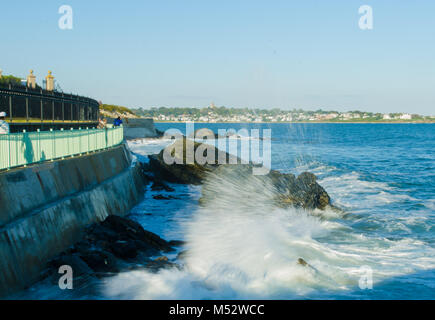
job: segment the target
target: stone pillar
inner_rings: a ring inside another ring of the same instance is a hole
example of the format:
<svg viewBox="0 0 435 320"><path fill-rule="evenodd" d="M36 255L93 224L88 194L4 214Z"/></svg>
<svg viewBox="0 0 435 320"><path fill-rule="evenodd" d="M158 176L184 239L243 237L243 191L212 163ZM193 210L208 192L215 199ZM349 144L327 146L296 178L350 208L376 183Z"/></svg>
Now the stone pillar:
<svg viewBox="0 0 435 320"><path fill-rule="evenodd" d="M48 71L48 75L46 77L46 90L49 91L54 91L54 77L52 76L52 72L50 71Z"/></svg>
<svg viewBox="0 0 435 320"><path fill-rule="evenodd" d="M30 88L35 89L36 87L36 78L33 73L33 70L30 70L30 72L28 76L27 77L27 86Z"/></svg>
<svg viewBox="0 0 435 320"><path fill-rule="evenodd" d="M2 70L0 68L0 80L2 77Z"/></svg>

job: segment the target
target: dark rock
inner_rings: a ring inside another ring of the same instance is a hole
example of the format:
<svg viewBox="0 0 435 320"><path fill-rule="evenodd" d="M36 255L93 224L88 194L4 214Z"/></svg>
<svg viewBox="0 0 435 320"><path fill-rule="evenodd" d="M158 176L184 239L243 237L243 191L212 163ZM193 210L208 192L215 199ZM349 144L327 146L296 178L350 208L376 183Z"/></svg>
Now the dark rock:
<svg viewBox="0 0 435 320"><path fill-rule="evenodd" d="M62 266L64 265L68 265L72 268L73 272L73 276L75 276L88 275L93 273L93 271L81 258L78 254L73 254L71 255L61 255L49 262L49 266L57 270Z"/></svg>
<svg viewBox="0 0 435 320"><path fill-rule="evenodd" d="M146 171L148 172L143 172L143 175L146 182L151 183L149 182L153 182L155 181L155 177L151 174L153 173ZM151 168L149 164L146 165L150 168L148 169L151 170Z"/></svg>
<svg viewBox="0 0 435 320"><path fill-rule="evenodd" d="M165 257L162 257L152 261L149 257L158 255L162 252L168 252L173 251L172 245L177 245L181 243L177 241L168 242L151 232L144 230L140 224L130 219L111 215L102 222L93 224L87 228L83 239L48 263L48 268L40 275L53 281L56 281L57 271L60 266L64 265L68 265L72 267L74 276L83 276L78 280L87 282L87 279L92 279L96 281L102 276L118 272L132 266L133 259L138 259L141 263L136 265L136 267L144 266L149 264L149 269L155 271L165 268L177 266Z"/></svg>
<svg viewBox="0 0 435 320"><path fill-rule="evenodd" d="M162 256L157 258L153 261L160 262L158 261L164 262L168 262L169 260L166 256Z"/></svg>
<svg viewBox="0 0 435 320"><path fill-rule="evenodd" d="M158 137L163 137L164 136L164 132L157 129L155 129L157 136Z"/></svg>
<svg viewBox="0 0 435 320"><path fill-rule="evenodd" d="M170 262L168 258L164 256L160 257L157 258L157 259L149 261L146 265L146 268L151 271L154 272L156 272L162 269L173 268L178 267L178 265L174 263Z"/></svg>
<svg viewBox="0 0 435 320"><path fill-rule="evenodd" d="M115 256L107 251L101 250L87 250L80 253L81 259L86 262L86 263L93 271L98 272L119 272L119 264Z"/></svg>
<svg viewBox="0 0 435 320"><path fill-rule="evenodd" d="M225 159L227 164L230 160L240 163L240 159L211 146L195 142L185 138L179 138L176 142L160 152L159 154L149 156L150 161L149 163L151 168L156 176L163 180L176 183L198 185L202 183L207 173L215 170L218 166L218 159ZM214 153L214 162L202 165L197 163L195 159L192 164L188 162L186 149L193 150L194 155L198 150L198 148L203 149L203 155L206 156L209 151ZM169 153L174 159L174 164L167 164L164 159L164 154L165 152Z"/></svg>
<svg viewBox="0 0 435 320"><path fill-rule="evenodd" d="M173 197L169 197L161 195L156 195L152 197L154 198L152 199L159 200L171 200L172 198Z"/></svg>
<svg viewBox="0 0 435 320"><path fill-rule="evenodd" d="M146 256L155 256L159 254L160 252L160 250L158 249L153 245L147 242L146 242L139 240L131 240L134 244L139 252L140 252ZM170 251L173 250L172 247Z"/></svg>
<svg viewBox="0 0 435 320"><path fill-rule="evenodd" d="M90 246L91 246L90 242L84 240L76 243L70 250L71 253L76 253L81 254L81 253L86 251L89 250Z"/></svg>
<svg viewBox="0 0 435 320"><path fill-rule="evenodd" d="M284 174L278 171L272 170L266 175L253 175L253 166L249 165L222 165L212 173L205 179L202 189L202 197L199 203L204 206L208 203L218 198L221 203L231 203L234 199L234 190L239 190L243 193L244 203L247 207L256 205L257 201L264 203L270 202L270 204L280 207L284 207L293 206L311 210L316 209L324 209L330 205L330 198L326 192L316 181L315 175L310 173L303 173L297 178L292 174ZM257 199L261 196L261 200Z"/></svg>
<svg viewBox="0 0 435 320"><path fill-rule="evenodd" d="M169 186L165 183L161 181L154 181L151 187L151 190L156 191L163 191L172 192L176 190Z"/></svg>
<svg viewBox="0 0 435 320"><path fill-rule="evenodd" d="M165 196L160 194L158 195L153 196L153 199L158 200L167 200L180 199L179 197L171 196L172 195Z"/></svg>
<svg viewBox="0 0 435 320"><path fill-rule="evenodd" d="M144 230L142 226L138 223L136 221L118 216L113 215L108 217L101 225L111 229L115 232L119 234L119 240L137 240L143 242L150 247L160 251L168 252L173 250L169 243L155 234L151 232Z"/></svg>
<svg viewBox="0 0 435 320"><path fill-rule="evenodd" d="M308 266L308 264L304 259L300 258L299 258L297 262L298 264L304 266Z"/></svg>
<svg viewBox="0 0 435 320"><path fill-rule="evenodd" d="M145 178L150 181L154 180L153 179L152 177L147 174L149 173L151 168L150 169L149 163L139 162L139 165Z"/></svg>
<svg viewBox="0 0 435 320"><path fill-rule="evenodd" d="M118 240L118 241L111 243L109 247L111 252L116 256L122 259L131 259L136 257L138 253L138 251L137 247L133 241Z"/></svg>
<svg viewBox="0 0 435 320"><path fill-rule="evenodd" d="M170 242L169 240L169 245L173 247L179 247L185 245L185 241L177 240L171 240Z"/></svg>
<svg viewBox="0 0 435 320"><path fill-rule="evenodd" d="M311 173L305 172L301 174L296 178L291 174L283 174L276 171L271 171L268 175L277 191L277 199L278 205L285 207L290 205L307 209L315 209L317 208L323 210L330 204L330 197L323 188L316 181L316 176Z"/></svg>
<svg viewBox="0 0 435 320"><path fill-rule="evenodd" d="M98 241L103 241L112 242L116 241L120 239L120 234L103 224L92 224L88 229L86 233L85 239L90 242L94 243Z"/></svg>
<svg viewBox="0 0 435 320"><path fill-rule="evenodd" d="M207 146L206 152L215 152L215 163L200 165L196 161L192 164L186 164L186 149L188 145L196 152L200 147L204 149L203 144L197 143L185 138L176 141L167 152L171 152L171 156L175 159L175 163L171 165L165 163L164 158L164 149L157 155L150 156L150 167L157 178L172 182L186 184L206 184L209 177L217 177L224 179L228 176L227 182L234 185L231 180L239 180L234 183L239 183L241 188L245 188L250 183L259 184L258 192L265 186L269 186L274 189L275 196L272 200L276 205L282 207L293 206L311 210L316 208L323 210L330 205L330 198L326 191L316 182L316 177L313 173L304 172L296 178L294 174L284 174L278 171L272 170L265 176L256 176L248 182L248 176L253 176L252 172L255 165L251 164L241 164L241 160L211 146ZM207 187L202 188L202 197L199 204L205 205L207 201L215 197L215 188L210 188L211 193L207 194ZM235 164L225 164L219 165L217 161L219 158L226 159L226 163L231 159ZM155 199L168 200L166 196L159 195L154 197ZM251 195L255 198L255 193Z"/></svg>

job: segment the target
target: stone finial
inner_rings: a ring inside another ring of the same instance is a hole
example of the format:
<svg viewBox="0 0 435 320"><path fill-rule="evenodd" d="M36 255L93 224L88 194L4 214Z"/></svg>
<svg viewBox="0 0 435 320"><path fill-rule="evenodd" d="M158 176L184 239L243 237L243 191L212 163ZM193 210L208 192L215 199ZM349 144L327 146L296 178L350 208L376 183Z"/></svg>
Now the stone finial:
<svg viewBox="0 0 435 320"><path fill-rule="evenodd" d="M30 72L28 76L27 77L27 85L30 89L31 88L35 89L36 87L36 78L33 73L33 70L30 70Z"/></svg>
<svg viewBox="0 0 435 320"><path fill-rule="evenodd" d="M52 72L50 71L48 71L48 75L46 77L46 90L49 91L53 91L54 89L54 77L52 76Z"/></svg>

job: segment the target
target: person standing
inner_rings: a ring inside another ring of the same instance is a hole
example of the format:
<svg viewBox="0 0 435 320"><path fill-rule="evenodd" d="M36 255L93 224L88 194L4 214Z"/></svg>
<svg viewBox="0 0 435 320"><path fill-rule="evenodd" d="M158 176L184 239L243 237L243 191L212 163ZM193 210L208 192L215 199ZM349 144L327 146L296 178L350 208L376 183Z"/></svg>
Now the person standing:
<svg viewBox="0 0 435 320"><path fill-rule="evenodd" d="M10 132L9 124L5 121L6 116L7 116L6 112L0 112L0 134L9 134Z"/></svg>
<svg viewBox="0 0 435 320"><path fill-rule="evenodd" d="M119 126L123 124L123 122L120 116L118 116L118 118L114 120L114 126Z"/></svg>
<svg viewBox="0 0 435 320"><path fill-rule="evenodd" d="M99 129L103 129L107 128L107 120L105 119L101 119L100 117L99 121L99 125L96 127Z"/></svg>

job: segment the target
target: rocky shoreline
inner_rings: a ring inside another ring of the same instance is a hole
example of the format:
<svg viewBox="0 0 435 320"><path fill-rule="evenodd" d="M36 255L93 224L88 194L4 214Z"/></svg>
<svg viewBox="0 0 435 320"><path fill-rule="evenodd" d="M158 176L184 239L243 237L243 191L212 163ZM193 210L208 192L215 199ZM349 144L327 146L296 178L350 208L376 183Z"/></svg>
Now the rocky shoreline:
<svg viewBox="0 0 435 320"><path fill-rule="evenodd" d="M143 269L153 272L166 268L182 268L181 262L187 251L181 251L175 259L169 259L167 255L182 249L184 242L176 240L170 241L163 239L158 235L146 230L137 222L129 218L112 215L102 222L94 224L86 228L82 240L49 262L43 277L53 277L53 281L58 279L58 270L61 265L70 265L74 271L74 276L97 279L115 275L123 271ZM297 177L292 174L285 174L278 171L272 170L265 176L252 176L253 164L242 164L239 158L237 164L230 165L208 164L202 165L195 163L190 165L182 164L167 165L163 160L163 150L158 154L149 156L149 164L141 163L143 178L153 191L173 192L175 190L167 183L202 185L202 196L199 202L204 206L215 197L213 186L217 183L224 184L236 181L244 184L248 183L271 191L270 201L277 207L287 207L291 206L308 210L324 210L328 208L335 209L328 194L316 181L316 177L313 173L304 172ZM174 196L157 194L153 198L157 200L172 200ZM307 262L301 258L296 262L304 266L308 266ZM174 142L186 144L186 137ZM182 157L185 161L185 152L174 156ZM200 147L201 143L194 143L195 150ZM216 159L221 151L215 149ZM224 155L227 159L231 157L228 153Z"/></svg>
<svg viewBox="0 0 435 320"><path fill-rule="evenodd" d="M74 272L74 276L90 276L98 278L113 275L122 271L134 269L141 267L149 270L155 272L162 268L177 267L177 265L171 262L164 254L174 252L175 248L184 244L180 241L166 241L154 233L144 230L142 226L133 220L123 217L113 215L108 217L102 222L93 224L86 229L82 240L49 262L49 274L53 274L60 266L65 265L71 266Z"/></svg>
<svg viewBox="0 0 435 320"><path fill-rule="evenodd" d="M157 179L157 181L167 181L175 183L201 185L203 185L203 203L208 198L213 197L213 194L209 187L212 180L218 177L220 183L224 183L228 180L249 180L249 182L272 190L275 195L274 201L278 206L285 207L291 206L303 208L309 210L319 209L324 210L329 207L335 209L331 204L331 200L324 188L317 183L315 174L304 172L297 177L292 174L285 174L275 170L271 170L267 175L263 175L253 176L254 163L242 164L242 160L217 149L213 147L215 154L215 163L201 165L195 162L194 164L175 164L169 165L164 162L163 149L159 154L149 156L150 161L148 166L144 166L144 171ZM184 153L174 153L175 163L186 163L186 137L176 141L173 146L174 150L184 150ZM218 158L227 159L226 163L235 163L233 164L218 164ZM193 147L195 152L200 148L202 144L195 142ZM181 148L177 148L177 144L183 145Z"/></svg>

